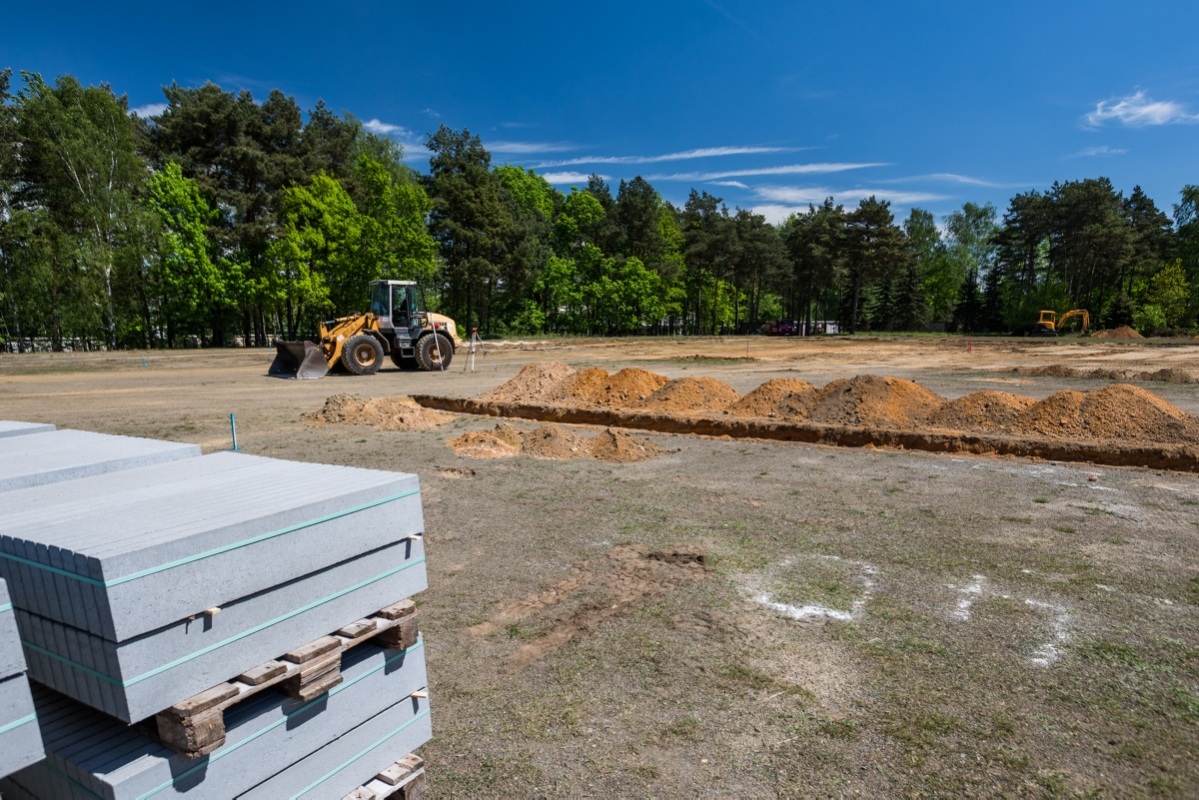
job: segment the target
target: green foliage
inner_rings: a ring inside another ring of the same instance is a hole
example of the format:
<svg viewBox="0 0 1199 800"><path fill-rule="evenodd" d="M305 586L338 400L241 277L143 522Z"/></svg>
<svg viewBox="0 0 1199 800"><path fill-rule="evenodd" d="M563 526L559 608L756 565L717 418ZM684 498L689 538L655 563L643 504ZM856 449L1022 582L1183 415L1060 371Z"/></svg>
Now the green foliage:
<svg viewBox="0 0 1199 800"><path fill-rule="evenodd" d="M1156 313L1161 315L1162 321L1158 328L1173 328L1185 323L1191 299L1191 288L1180 259L1169 265L1163 267L1150 277L1143 298L1148 307L1156 307Z"/></svg>

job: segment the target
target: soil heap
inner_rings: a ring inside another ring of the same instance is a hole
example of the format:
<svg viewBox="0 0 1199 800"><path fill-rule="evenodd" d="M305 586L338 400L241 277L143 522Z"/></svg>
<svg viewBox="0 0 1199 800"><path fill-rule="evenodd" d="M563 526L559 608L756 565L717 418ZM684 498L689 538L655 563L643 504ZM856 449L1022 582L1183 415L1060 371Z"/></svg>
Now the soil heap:
<svg viewBox="0 0 1199 800"><path fill-rule="evenodd" d="M1199 435L1196 421L1183 411L1154 394L1138 387L1126 384L1114 384L1089 393L1067 390L1056 393L1030 406L1013 421L1013 429L1015 433L1062 438L1075 438L1167 442L1198 442Z"/></svg>
<svg viewBox="0 0 1199 800"><path fill-rule="evenodd" d="M1009 431L1018 417L1036 402L1031 398L1000 391L986 390L966 395L948 403L930 416L929 423L933 427L964 430L994 432Z"/></svg>
<svg viewBox="0 0 1199 800"><path fill-rule="evenodd" d="M884 427L918 427L945 405L945 399L912 381L890 377L862 375L852 378L834 380L819 391L807 417L809 421L827 424Z"/></svg>
<svg viewBox="0 0 1199 800"><path fill-rule="evenodd" d="M1111 329L1101 330L1092 334L1092 338L1105 339L1141 339L1145 338L1138 332L1132 328L1126 325Z"/></svg>
<svg viewBox="0 0 1199 800"><path fill-rule="evenodd" d="M691 412L714 413L721 411L740 399L741 395L724 382L708 377L689 377L670 381L636 405L637 408L660 412Z"/></svg>
<svg viewBox="0 0 1199 800"><path fill-rule="evenodd" d="M806 416L818 391L816 387L802 379L785 378L770 380L764 383L725 409L730 414L738 416L761 417L788 416L789 417Z"/></svg>
<svg viewBox="0 0 1199 800"><path fill-rule="evenodd" d="M585 405L613 408L623 408L636 406L668 383L665 377L641 369L627 368L611 375L599 368L587 368L576 373L559 384L548 399L555 404L576 406Z"/></svg>
<svg viewBox="0 0 1199 800"><path fill-rule="evenodd" d="M433 429L452 421L455 415L446 412L425 408L416 403L411 397L401 396L367 399L353 394L341 393L328 397L322 410L306 414L303 419L310 424L352 424L369 425L378 430L407 431Z"/></svg>
<svg viewBox="0 0 1199 800"><path fill-rule="evenodd" d="M538 458L557 460L588 458L617 463L628 463L650 459L661 455L665 452L647 439L632 436L622 431L608 429L594 437L587 437L554 424L547 424L529 432L508 423L500 423L492 430L470 432L451 440L448 445L459 455L474 458L505 458L523 454Z"/></svg>
<svg viewBox="0 0 1199 800"><path fill-rule="evenodd" d="M479 400L491 402L524 403L542 403L548 401L557 391L560 386L575 375L576 371L568 365L556 362L529 363L514 377L500 386L479 396Z"/></svg>

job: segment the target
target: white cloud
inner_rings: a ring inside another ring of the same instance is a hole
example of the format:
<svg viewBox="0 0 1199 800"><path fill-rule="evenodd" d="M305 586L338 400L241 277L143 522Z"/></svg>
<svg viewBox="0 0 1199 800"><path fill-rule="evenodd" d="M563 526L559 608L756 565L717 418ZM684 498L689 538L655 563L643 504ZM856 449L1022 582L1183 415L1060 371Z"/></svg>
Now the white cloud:
<svg viewBox="0 0 1199 800"><path fill-rule="evenodd" d="M1139 90L1118 100L1101 101L1085 118L1088 125L1092 127L1099 127L1110 120L1127 127L1140 127L1199 122L1199 114L1190 114L1182 104L1172 101L1158 101L1150 99L1143 90Z"/></svg>
<svg viewBox="0 0 1199 800"><path fill-rule="evenodd" d="M756 195L765 200L793 205L819 204L829 197L833 197L835 201L843 203L852 203L874 196L881 200L889 201L894 204L905 205L946 200L949 196L925 192L905 192L886 189L859 189L835 190L825 187L760 187L755 190Z"/></svg>
<svg viewBox="0 0 1199 800"><path fill-rule="evenodd" d="M566 171L568 172L553 172L541 174L542 178L552 185L575 184L582 185L588 182L590 175L579 172ZM610 180L609 176L601 175L599 177L606 181Z"/></svg>
<svg viewBox="0 0 1199 800"><path fill-rule="evenodd" d="M406 138L411 136L410 132L402 126L383 122L376 118L373 118L363 124L363 127L367 130L378 135L391 136L398 138Z"/></svg>
<svg viewBox="0 0 1199 800"><path fill-rule="evenodd" d="M143 118L147 118L161 115L169 106L165 103L152 103L131 109L129 112Z"/></svg>
<svg viewBox="0 0 1199 800"><path fill-rule="evenodd" d="M1094 157L1108 157L1126 154L1129 150L1121 148L1113 148L1107 145L1099 146L1085 148L1077 152L1064 156L1068 159Z"/></svg>
<svg viewBox="0 0 1199 800"><path fill-rule="evenodd" d="M820 163L789 165L763 168L751 168L718 172L701 172L679 173L647 176L648 181L714 181L731 178L757 176L805 174L826 174L887 165L881 162L871 163Z"/></svg>
<svg viewBox="0 0 1199 800"><path fill-rule="evenodd" d="M576 149L571 144L561 143L526 142L500 141L485 143L486 148L493 153L521 155L554 152L562 152Z"/></svg>
<svg viewBox="0 0 1199 800"><path fill-rule="evenodd" d="M714 184L717 185L735 188L746 189L750 188L746 184L740 181L730 180L723 180L719 181L713 181Z"/></svg>
<svg viewBox="0 0 1199 800"><path fill-rule="evenodd" d="M804 148L758 147L747 146L701 148L653 156L591 156L541 163L538 167L559 167L589 164L648 164L674 161L743 155L773 154L795 152Z"/></svg>
<svg viewBox="0 0 1199 800"><path fill-rule="evenodd" d="M879 183L890 184L896 184L932 181L990 188L1000 188L1004 189L1019 188L1026 188L1026 183L1001 183L954 173L933 173L883 180Z"/></svg>

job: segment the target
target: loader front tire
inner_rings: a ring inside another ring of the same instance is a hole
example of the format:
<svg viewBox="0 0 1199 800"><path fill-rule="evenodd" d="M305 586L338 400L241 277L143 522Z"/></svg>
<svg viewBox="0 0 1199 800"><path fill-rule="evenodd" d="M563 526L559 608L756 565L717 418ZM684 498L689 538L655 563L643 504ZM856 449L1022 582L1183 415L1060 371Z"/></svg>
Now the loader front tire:
<svg viewBox="0 0 1199 800"><path fill-rule="evenodd" d="M418 364L422 370L431 371L446 370L449 366L453 356L453 346L449 338L440 333L433 333L425 336L420 339L416 348Z"/></svg>
<svg viewBox="0 0 1199 800"><path fill-rule="evenodd" d="M344 345L341 359L343 365L348 372L355 375L370 375L376 373L382 365L384 354L382 345L372 335L360 334L349 338Z"/></svg>

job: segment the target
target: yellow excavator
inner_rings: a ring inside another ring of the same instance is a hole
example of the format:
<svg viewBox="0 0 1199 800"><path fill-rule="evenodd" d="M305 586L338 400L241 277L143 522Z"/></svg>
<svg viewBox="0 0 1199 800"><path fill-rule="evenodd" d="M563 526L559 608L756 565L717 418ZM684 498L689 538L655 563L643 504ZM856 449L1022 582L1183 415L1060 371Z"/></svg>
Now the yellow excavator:
<svg viewBox="0 0 1199 800"><path fill-rule="evenodd" d="M1076 317L1081 317L1081 334L1086 335L1089 331L1090 321L1088 309L1074 309L1058 315L1054 310L1040 310L1036 330L1039 335L1052 336L1057 336L1067 321Z"/></svg>
<svg viewBox="0 0 1199 800"><path fill-rule="evenodd" d="M454 320L445 316L428 312L418 286L412 281L379 280L370 282L370 311L321 322L319 329L319 341L276 342L276 358L268 370L271 376L305 379L320 378L339 366L353 375L371 375L379 370L387 354L399 369L445 370L449 366L455 351L461 344Z"/></svg>

